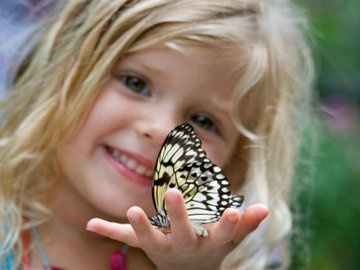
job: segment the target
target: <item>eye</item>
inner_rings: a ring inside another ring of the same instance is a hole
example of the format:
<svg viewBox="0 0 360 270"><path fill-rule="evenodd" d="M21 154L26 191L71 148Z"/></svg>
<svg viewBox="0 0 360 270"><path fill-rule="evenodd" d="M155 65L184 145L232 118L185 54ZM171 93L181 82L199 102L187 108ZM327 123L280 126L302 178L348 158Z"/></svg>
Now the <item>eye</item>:
<svg viewBox="0 0 360 270"><path fill-rule="evenodd" d="M131 91L135 93L140 94L146 96L150 96L150 91L148 83L146 81L135 75L125 75L120 77L120 81Z"/></svg>
<svg viewBox="0 0 360 270"><path fill-rule="evenodd" d="M193 115L192 117L191 115L191 120L198 126L203 129L207 131L216 132L217 132L217 128L214 122L208 117L204 115Z"/></svg>

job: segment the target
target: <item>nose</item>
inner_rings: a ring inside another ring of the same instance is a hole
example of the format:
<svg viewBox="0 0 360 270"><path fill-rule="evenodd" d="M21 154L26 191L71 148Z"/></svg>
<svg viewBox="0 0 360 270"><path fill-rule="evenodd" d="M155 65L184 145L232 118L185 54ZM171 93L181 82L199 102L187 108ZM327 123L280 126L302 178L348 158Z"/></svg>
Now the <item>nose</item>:
<svg viewBox="0 0 360 270"><path fill-rule="evenodd" d="M155 148L160 148L164 141L168 133L173 129L182 121L175 116L173 116L166 114L162 115L158 115L154 117L149 116L137 122L135 127L137 135L141 138L148 140Z"/></svg>

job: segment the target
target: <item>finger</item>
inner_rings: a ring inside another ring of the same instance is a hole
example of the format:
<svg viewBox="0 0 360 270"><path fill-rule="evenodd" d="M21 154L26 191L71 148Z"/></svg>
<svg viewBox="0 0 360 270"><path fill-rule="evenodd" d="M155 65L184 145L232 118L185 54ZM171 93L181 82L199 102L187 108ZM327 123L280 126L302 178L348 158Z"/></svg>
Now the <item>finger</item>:
<svg viewBox="0 0 360 270"><path fill-rule="evenodd" d="M136 247L140 246L136 235L133 229L130 224L122 224L113 222L109 222L105 220L97 218L92 218L87 224L86 229L90 231L94 232L100 235L125 243L130 246Z"/></svg>
<svg viewBox="0 0 360 270"><path fill-rule="evenodd" d="M256 204L247 208L243 214L241 216L240 221L238 224L236 234L233 240L235 244L237 244L243 240L247 235L258 227L261 222L265 219L268 214L268 207L264 205L260 204Z"/></svg>
<svg viewBox="0 0 360 270"><path fill-rule="evenodd" d="M165 194L165 198L168 214L170 218L171 224L171 233L174 241L178 246L187 248L188 249L195 244L197 239L196 235L188 218L188 217L183 197L180 191L176 189L169 189Z"/></svg>
<svg viewBox="0 0 360 270"><path fill-rule="evenodd" d="M150 223L147 216L144 212L140 207L135 206L128 209L127 216L132 227L136 235L140 245L144 249L149 249L155 246L160 247L164 244L163 240L165 235L161 232L155 229Z"/></svg>
<svg viewBox="0 0 360 270"><path fill-rule="evenodd" d="M218 246L221 246L226 244L230 242L234 239L237 229L238 223L240 222L241 216L240 212L238 210L231 208L227 208L224 212L219 222L215 223L210 233L210 241Z"/></svg>

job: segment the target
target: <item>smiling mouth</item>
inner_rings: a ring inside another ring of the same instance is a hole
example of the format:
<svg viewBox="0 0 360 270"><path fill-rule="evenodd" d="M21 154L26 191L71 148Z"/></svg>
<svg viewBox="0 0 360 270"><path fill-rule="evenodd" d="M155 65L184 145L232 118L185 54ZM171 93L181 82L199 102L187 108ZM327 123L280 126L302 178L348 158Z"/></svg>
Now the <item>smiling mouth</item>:
<svg viewBox="0 0 360 270"><path fill-rule="evenodd" d="M117 161L132 171L142 176L149 178L151 178L153 174L153 170L150 170L140 164L134 159L130 157L125 154L118 151L113 148L112 148L108 146L105 147L108 153Z"/></svg>

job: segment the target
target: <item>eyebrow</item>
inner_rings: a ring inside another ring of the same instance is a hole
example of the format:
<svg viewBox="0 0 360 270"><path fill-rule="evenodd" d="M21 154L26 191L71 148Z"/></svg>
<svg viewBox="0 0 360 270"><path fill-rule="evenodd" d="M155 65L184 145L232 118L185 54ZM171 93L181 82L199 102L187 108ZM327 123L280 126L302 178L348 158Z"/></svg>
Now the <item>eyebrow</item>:
<svg viewBox="0 0 360 270"><path fill-rule="evenodd" d="M230 106L228 104L227 106L225 105L220 104L217 102L212 102L212 106L213 105L215 110L220 113L225 117L230 117L230 112L227 108Z"/></svg>
<svg viewBox="0 0 360 270"><path fill-rule="evenodd" d="M119 62L115 67L115 69L118 69L122 67L123 65L130 66L130 68L134 67L139 68L146 71L147 72L152 72L150 73L155 74L159 75L162 74L167 70L162 70L164 69L154 67L154 65L149 65L147 62L149 61L144 61L143 58L138 60L136 56L134 57L130 55L126 57L125 57L119 61Z"/></svg>
<svg viewBox="0 0 360 270"><path fill-rule="evenodd" d="M218 102L220 101L214 98L216 97L211 97L210 100L211 103L210 104L215 112L214 115L215 118L217 114L218 116L219 114L220 119L217 120L231 120L231 116L230 111L228 108L230 108L230 102ZM223 125L226 126L228 125Z"/></svg>

